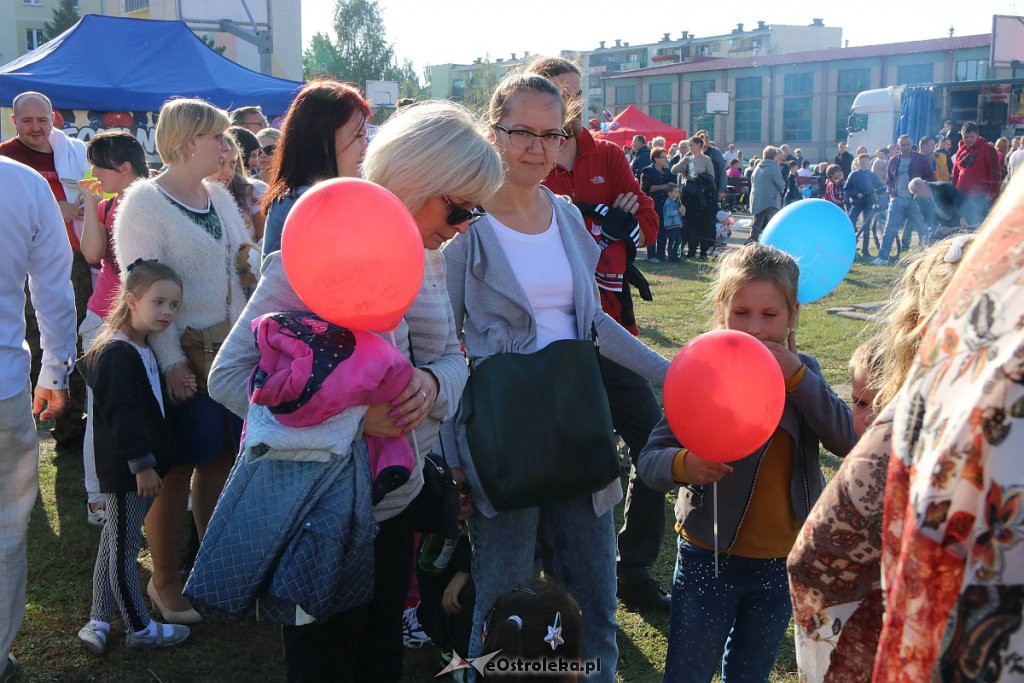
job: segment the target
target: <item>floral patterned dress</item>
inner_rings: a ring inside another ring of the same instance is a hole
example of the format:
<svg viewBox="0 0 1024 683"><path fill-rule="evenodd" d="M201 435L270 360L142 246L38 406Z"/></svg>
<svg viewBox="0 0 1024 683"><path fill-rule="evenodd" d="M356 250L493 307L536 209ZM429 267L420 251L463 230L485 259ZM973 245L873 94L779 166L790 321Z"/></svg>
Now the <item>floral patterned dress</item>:
<svg viewBox="0 0 1024 683"><path fill-rule="evenodd" d="M1018 182L996 207L930 323L906 385L849 456L812 511L789 558L800 675L806 681L983 681L1024 678L1024 437L1024 183Z"/></svg>

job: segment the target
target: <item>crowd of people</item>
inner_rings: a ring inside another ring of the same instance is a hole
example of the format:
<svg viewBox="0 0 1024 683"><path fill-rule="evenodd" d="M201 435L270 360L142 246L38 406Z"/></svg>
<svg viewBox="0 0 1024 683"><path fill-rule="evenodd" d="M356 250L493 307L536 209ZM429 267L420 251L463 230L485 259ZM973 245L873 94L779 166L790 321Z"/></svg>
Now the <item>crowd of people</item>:
<svg viewBox="0 0 1024 683"><path fill-rule="evenodd" d="M1022 183L992 204L1024 157L1019 140L991 145L967 122L954 155L950 132L869 154L840 145L833 163L816 165L782 144L747 162L732 145L720 152L704 130L674 145L636 138L628 151L592 136L583 123L580 68L563 58L540 58L499 83L481 118L450 101L406 102L366 140L373 109L354 86L322 78L304 85L276 131L256 106L228 112L199 99L171 98L160 110L155 141L163 167L151 173L142 146L129 134L109 131L81 144L54 128L52 103L44 93L24 92L12 103L17 137L0 145L0 229L5 237L0 298L0 431L6 443L0 493L0 683L17 675L11 649L25 612L28 521L38 487L38 444L32 415L54 420L58 449L83 453L85 519L100 528L90 610L77 638L96 656L110 649L115 612L127 647L170 647L200 632L208 607L280 625L288 681L399 681L405 648L437 644L453 677L476 676L461 657L572 664L540 681L616 680L618 605L670 614L664 681L767 680L792 617L802 680L997 680L1020 671L1020 477L1013 456L1022 452ZM723 246L731 179L750 179L751 239L715 259L712 328L749 333L769 350L785 380L785 407L770 440L748 456L725 465L692 450L670 430L655 393L670 363L640 339L632 294L652 296L636 256L646 246L648 260L705 259ZM393 193L409 210L422 242L424 270L418 293L392 333L355 332L320 317L298 295L280 250L287 218L302 196L326 179L363 177ZM915 252L873 336L851 358L852 407L829 388L819 361L798 346L798 263L757 239L767 224L805 188L844 209L868 236L875 211L887 214L875 263L885 263L904 223L903 252L915 227L927 249ZM666 531L665 492L676 488L677 556L669 594L652 574ZM143 592L137 565L144 529L154 568ZM819 462L822 447L845 461L827 486ZM628 451L628 486L623 493L613 429ZM376 371L355 349L379 348L387 371ZM616 530L613 511L624 500L623 525ZM193 538L182 547L186 519Z"/></svg>

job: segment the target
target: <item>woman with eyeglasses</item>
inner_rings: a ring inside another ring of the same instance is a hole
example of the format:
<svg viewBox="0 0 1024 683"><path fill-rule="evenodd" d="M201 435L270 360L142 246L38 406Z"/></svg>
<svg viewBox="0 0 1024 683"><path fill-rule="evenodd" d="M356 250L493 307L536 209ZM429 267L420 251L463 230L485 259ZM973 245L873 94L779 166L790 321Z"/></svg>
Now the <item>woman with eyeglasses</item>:
<svg viewBox="0 0 1024 683"><path fill-rule="evenodd" d="M476 212L472 209L490 197L502 184L502 163L487 136L464 107L445 101L433 101L402 109L379 128L362 164L366 178L395 193L412 212L424 246L425 268L421 290L393 335L399 348L417 369L394 407L385 403L368 407L363 434L381 437L405 436L414 442L418 462L408 483L389 493L371 510L380 525L375 544L374 595L370 603L314 624L282 627L288 681L398 681L401 675L403 651L402 612L412 569L413 528L417 514L412 505L423 487L423 456L436 446L441 422L454 414L468 375L446 289L439 247L458 233L464 233ZM279 251L270 253L244 319L237 322L215 361L210 380L211 395L241 416L248 410L247 381L261 358L253 342L248 320L268 312L305 309L288 280ZM367 245L367 249L384 248L388 245Z"/></svg>
<svg viewBox="0 0 1024 683"><path fill-rule="evenodd" d="M205 390L207 368L224 333L242 313L246 300L237 258L252 247L236 204L224 186L206 179L218 171L224 156L224 136L229 124L227 113L199 99L172 99L161 108L156 133L156 147L168 169L154 179L136 180L125 192L115 219L114 244L118 264L155 259L180 274L186 294L176 317L165 330L148 338L165 379L170 401L166 411L175 435L174 459L163 481L163 488L147 516L146 529L154 570L146 591L167 623L188 624L201 620L183 594L179 570L181 531L191 487L193 517L201 540L238 449L242 422L210 397Z"/></svg>
<svg viewBox="0 0 1024 683"><path fill-rule="evenodd" d="M562 126L576 116L567 110L559 88L543 77L530 73L510 75L503 80L491 98L486 117L506 170L503 185L483 206L488 213L443 251L455 321L474 371L485 359L498 354L532 354L559 340L590 340L594 328L600 340L600 353L650 381L661 383L669 362L648 348L603 311L593 279L600 251L576 207L541 184L554 165L567 136ZM469 448L464 419L458 419L452 439L445 438L445 455L457 479L470 482L476 512L469 520L473 549L473 576L477 592L469 656L481 655L481 631L487 611L499 596L531 578L538 530L554 553L551 564L555 578L565 585L582 607L584 628L583 658L601 658L602 670L593 680L614 681L618 652L616 642L616 546L612 507L623 498L618 478L598 492L534 507L498 512L486 494ZM516 423L512 414L503 428L509 431L536 429L537 425ZM538 396L556 387L536 386Z"/></svg>
<svg viewBox="0 0 1024 683"><path fill-rule="evenodd" d="M310 82L299 92L286 114L280 138L270 151L262 141L261 160L265 154L272 157L269 175L263 179L270 185L263 204L267 217L263 246L263 256L279 250L285 218L297 199L316 182L337 177L359 177L359 169L367 148L365 125L372 112L370 105L354 86L329 79L317 79Z"/></svg>

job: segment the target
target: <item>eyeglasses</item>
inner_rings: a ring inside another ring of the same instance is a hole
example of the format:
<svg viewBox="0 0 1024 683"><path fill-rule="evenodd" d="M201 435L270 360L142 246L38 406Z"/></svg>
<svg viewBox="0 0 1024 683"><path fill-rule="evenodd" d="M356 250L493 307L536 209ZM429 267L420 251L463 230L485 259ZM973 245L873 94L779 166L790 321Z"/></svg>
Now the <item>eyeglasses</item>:
<svg viewBox="0 0 1024 683"><path fill-rule="evenodd" d="M487 214L478 207L472 211L451 201L448 196L441 196L448 207L448 215L446 221L448 225L454 226L459 225L468 221L471 224Z"/></svg>
<svg viewBox="0 0 1024 683"><path fill-rule="evenodd" d="M539 139L543 148L548 151L558 151L568 138L568 134L563 131L557 132L551 132L543 134L537 134L527 130L519 129L510 130L500 125L493 125L494 128L503 132L508 136L511 148L523 150L531 148L535 139Z"/></svg>
<svg viewBox="0 0 1024 683"><path fill-rule="evenodd" d="M267 155L272 155L276 149L276 144L272 144L260 148L260 153Z"/></svg>

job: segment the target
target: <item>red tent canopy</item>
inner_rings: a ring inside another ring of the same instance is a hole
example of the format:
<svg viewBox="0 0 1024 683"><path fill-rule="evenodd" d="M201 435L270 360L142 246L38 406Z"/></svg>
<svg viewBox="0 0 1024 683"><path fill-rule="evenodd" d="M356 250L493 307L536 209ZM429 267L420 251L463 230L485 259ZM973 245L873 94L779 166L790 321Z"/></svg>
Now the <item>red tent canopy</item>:
<svg viewBox="0 0 1024 683"><path fill-rule="evenodd" d="M665 137L668 145L678 142L687 138L686 131L671 126L649 116L630 104L613 119L620 124L618 129L604 133L598 131L593 133L595 138L602 139L621 145L629 143L635 135L642 135L649 141L654 137L660 136Z"/></svg>

